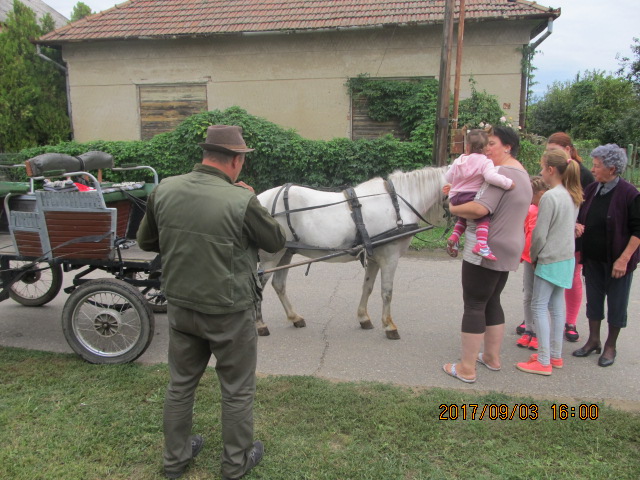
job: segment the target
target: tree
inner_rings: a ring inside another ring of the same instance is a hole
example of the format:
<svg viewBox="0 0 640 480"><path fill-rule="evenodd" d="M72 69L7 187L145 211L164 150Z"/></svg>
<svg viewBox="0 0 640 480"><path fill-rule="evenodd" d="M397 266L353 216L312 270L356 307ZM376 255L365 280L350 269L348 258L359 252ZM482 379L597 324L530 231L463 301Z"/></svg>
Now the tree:
<svg viewBox="0 0 640 480"><path fill-rule="evenodd" d="M89 6L82 2L78 2L73 8L72 14L70 20L72 22L79 20L94 13Z"/></svg>
<svg viewBox="0 0 640 480"><path fill-rule="evenodd" d="M488 93L484 90L480 93L476 87L477 83L473 77L470 77L469 81L471 89L471 96L465 99L460 101L459 106L458 124L473 128L483 127L487 124L496 125L503 123L504 113L496 96Z"/></svg>
<svg viewBox="0 0 640 480"><path fill-rule="evenodd" d="M634 44L631 45L631 49L635 59L627 57L622 57L616 56L616 58L620 60L620 68L617 72L618 75L623 76L634 83L640 92L640 38L633 38Z"/></svg>
<svg viewBox="0 0 640 480"><path fill-rule="evenodd" d="M615 142L621 145L638 141L638 133L633 126L638 124L635 118L640 110L640 97L635 93L633 83L625 78L612 76L598 71L586 71L583 75L578 74L574 82L555 83L550 87L542 99L532 106L528 124L531 131L543 136L547 136L557 131L569 132L576 139L596 139L603 143Z"/></svg>
<svg viewBox="0 0 640 480"><path fill-rule="evenodd" d="M35 13L19 1L15 0L12 9L8 14L4 30L0 34L0 123L0 152L16 151L29 147L54 143L69 139L70 123L68 118L64 74L52 64L38 57L33 40L53 29L53 20L49 14L44 16L41 26L37 23ZM42 53L60 62L60 54L54 50L45 48Z"/></svg>

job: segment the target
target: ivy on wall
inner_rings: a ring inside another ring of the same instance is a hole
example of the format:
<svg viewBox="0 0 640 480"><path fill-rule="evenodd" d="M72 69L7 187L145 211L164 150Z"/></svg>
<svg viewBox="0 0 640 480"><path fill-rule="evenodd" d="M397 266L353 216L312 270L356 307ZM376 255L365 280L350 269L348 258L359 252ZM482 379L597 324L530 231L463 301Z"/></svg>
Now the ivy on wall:
<svg viewBox="0 0 640 480"><path fill-rule="evenodd" d="M346 84L349 94L353 97L366 97L368 104L368 114L373 120L381 122L398 119L403 131L408 134L411 141L418 142L430 150L433 146L435 126L438 89L438 81L432 78L420 79L413 81L371 78L366 74L362 74L348 80Z"/></svg>

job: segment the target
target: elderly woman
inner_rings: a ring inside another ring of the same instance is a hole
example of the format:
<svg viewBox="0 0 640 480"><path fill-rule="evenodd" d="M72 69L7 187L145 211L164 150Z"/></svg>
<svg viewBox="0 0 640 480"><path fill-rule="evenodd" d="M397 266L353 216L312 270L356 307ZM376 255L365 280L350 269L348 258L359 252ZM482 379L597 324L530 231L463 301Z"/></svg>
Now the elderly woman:
<svg viewBox="0 0 640 480"><path fill-rule="evenodd" d="M625 151L613 143L595 148L591 153L593 160L592 172L596 181L585 189L585 199L578 216L577 233L582 235L581 255L585 279L587 303L586 313L589 323L589 338L583 347L573 352L575 357L586 357L593 352L602 353L597 364L602 367L613 365L616 355L616 344L620 329L627 325L627 310L633 273L640 259L640 193L636 187L620 177L626 167L627 159ZM607 301L608 336L603 351L600 339L600 328L604 315L605 297Z"/></svg>
<svg viewBox="0 0 640 480"><path fill-rule="evenodd" d="M474 226L471 222L467 231L462 266L462 282L464 309L461 329L462 349L461 362L444 364L443 368L446 373L466 383L476 382L476 364L480 363L490 370L496 371L501 369L501 347L504 335L504 314L500 300L501 293L508 279L509 271L517 270L525 241L523 225L532 199L532 189L528 173L516 158L519 147L519 136L513 129L505 127L495 127L490 133L485 153L498 168L498 172L514 181L515 189L507 190L485 184L472 202L450 207L452 214L469 219L476 219L492 213L488 244L497 257L496 261L487 260L473 253L473 247L476 243ZM480 352L484 343L484 352Z"/></svg>

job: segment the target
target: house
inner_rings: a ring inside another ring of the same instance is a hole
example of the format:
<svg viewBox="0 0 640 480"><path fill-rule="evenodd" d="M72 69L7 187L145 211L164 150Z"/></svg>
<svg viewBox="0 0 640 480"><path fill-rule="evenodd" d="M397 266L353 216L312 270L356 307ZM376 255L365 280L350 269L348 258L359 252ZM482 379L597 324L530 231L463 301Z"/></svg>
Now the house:
<svg viewBox="0 0 640 480"><path fill-rule="evenodd" d="M438 77L441 57L445 0L402 1L364 0L130 0L103 12L85 18L43 36L37 43L60 48L67 67L74 135L77 141L146 139L175 127L184 117L203 110L223 109L235 105L312 139L353 138L352 102L344 82L360 74L388 78ZM517 120L520 108L522 48L547 29L548 24L560 15L560 11L523 0L467 0L462 70L461 99L469 95L468 77L473 75L479 89L497 95L507 116Z"/></svg>
<svg viewBox="0 0 640 480"><path fill-rule="evenodd" d="M54 21L56 28L60 28L66 25L69 21L68 19L41 0L20 0L21 3L35 12L37 20L40 20L47 12L51 15ZM2 31L2 26L6 21L9 12L13 10L13 0L0 0L0 31Z"/></svg>

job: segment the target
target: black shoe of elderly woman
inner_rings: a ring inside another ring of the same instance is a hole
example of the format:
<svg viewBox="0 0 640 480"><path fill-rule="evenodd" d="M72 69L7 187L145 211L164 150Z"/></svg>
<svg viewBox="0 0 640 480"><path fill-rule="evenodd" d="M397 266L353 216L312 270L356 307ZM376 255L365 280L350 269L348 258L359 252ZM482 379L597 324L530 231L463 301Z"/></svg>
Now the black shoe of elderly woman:
<svg viewBox="0 0 640 480"><path fill-rule="evenodd" d="M572 355L576 357L585 357L590 355L591 353L595 352L596 354L600 354L602 349L600 344L593 346L589 347L588 349L586 345L583 347L574 351Z"/></svg>
<svg viewBox="0 0 640 480"><path fill-rule="evenodd" d="M598 358L598 365L601 367L607 367L613 365L615 361L616 356L616 352L614 350L613 357L609 358L605 357L604 354Z"/></svg>

